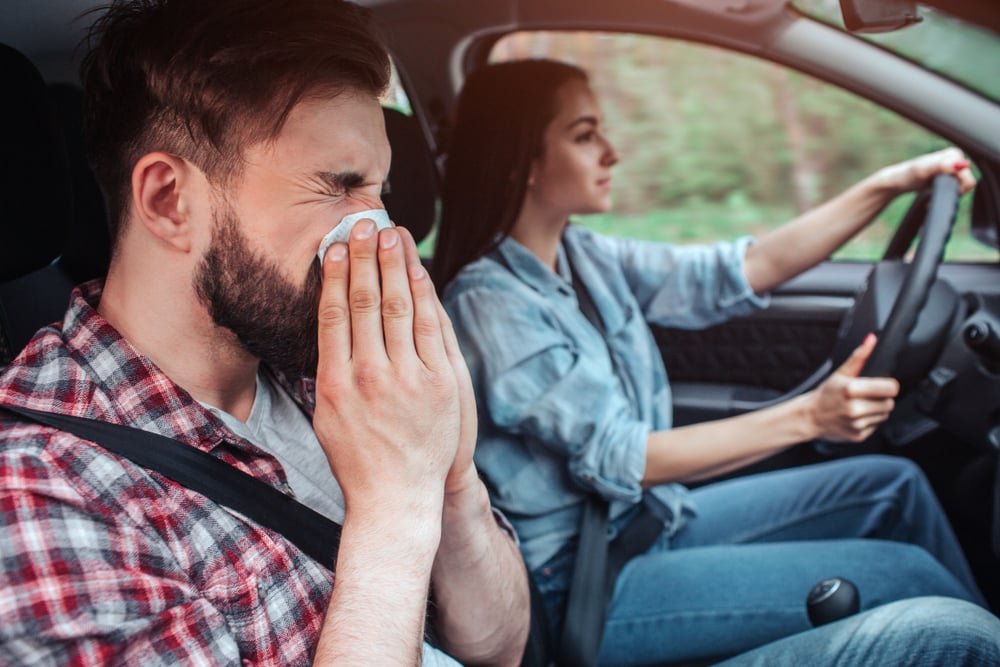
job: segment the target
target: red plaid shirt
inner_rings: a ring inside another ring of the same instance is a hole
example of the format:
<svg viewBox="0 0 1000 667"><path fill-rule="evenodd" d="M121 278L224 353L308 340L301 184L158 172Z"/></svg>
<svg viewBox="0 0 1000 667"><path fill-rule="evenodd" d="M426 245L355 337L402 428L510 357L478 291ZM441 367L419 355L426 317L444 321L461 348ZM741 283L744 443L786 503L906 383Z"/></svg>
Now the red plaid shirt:
<svg viewBox="0 0 1000 667"><path fill-rule="evenodd" d="M0 412L0 664L241 665L289 665L309 663L332 588L333 575L276 533L243 520L208 499L73 435L16 419ZM287 481L277 459L234 434L130 345L94 310L102 287L93 282L76 290L63 324L42 329L0 378L0 402L135 426L173 438L214 455L287 493ZM312 405L311 385L304 381L289 392L309 412Z"/></svg>

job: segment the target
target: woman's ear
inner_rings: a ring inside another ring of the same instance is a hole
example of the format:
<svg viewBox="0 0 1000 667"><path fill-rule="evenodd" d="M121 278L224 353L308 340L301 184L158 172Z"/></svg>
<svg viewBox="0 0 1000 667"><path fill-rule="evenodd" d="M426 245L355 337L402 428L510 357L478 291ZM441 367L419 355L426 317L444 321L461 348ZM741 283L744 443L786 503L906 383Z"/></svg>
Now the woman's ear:
<svg viewBox="0 0 1000 667"><path fill-rule="evenodd" d="M136 220L154 236L183 252L189 252L193 246L190 220L192 197L194 197L193 169L189 163L181 158L164 152L153 152L140 157L132 171L133 214Z"/></svg>

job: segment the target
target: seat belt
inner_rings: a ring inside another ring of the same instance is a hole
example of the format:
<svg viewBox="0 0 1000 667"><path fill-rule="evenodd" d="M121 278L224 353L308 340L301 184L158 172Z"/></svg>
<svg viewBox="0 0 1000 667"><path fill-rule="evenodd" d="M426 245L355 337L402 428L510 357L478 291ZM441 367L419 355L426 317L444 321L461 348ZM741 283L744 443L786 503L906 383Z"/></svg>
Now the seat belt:
<svg viewBox="0 0 1000 667"><path fill-rule="evenodd" d="M597 493L589 493L584 503L579 528L579 535L571 582L568 592L563 624L556 660L559 667L589 667L596 664L603 635L607 608L609 583L608 570L608 540L609 506L606 500Z"/></svg>
<svg viewBox="0 0 1000 667"><path fill-rule="evenodd" d="M604 631L606 617L618 575L629 559L647 550L662 533L669 510L651 493L645 492L638 510L609 545L608 539L609 503L594 491L588 494L582 513L576 556L570 588L568 592L562 632L556 662L561 667L596 667ZM579 308L607 344L606 330L590 294L580 279L567 254L572 285L576 292ZM608 351L614 367L614 358L609 346Z"/></svg>
<svg viewBox="0 0 1000 667"><path fill-rule="evenodd" d="M207 453L171 438L137 428L86 418L59 414L0 403L0 408L37 423L67 432L94 443L143 467L156 472L282 535L321 565L333 571L341 533L340 525L275 488Z"/></svg>
<svg viewBox="0 0 1000 667"><path fill-rule="evenodd" d="M146 469L157 472L180 485L192 490L281 535L332 573L335 569L342 528L339 524L277 489L207 453L174 439L137 428L93 419L42 411L0 403L0 410L6 410L34 422L70 433L121 456ZM433 646L439 646L433 627L427 622L423 639ZM428 615L433 615L433 603L428 599Z"/></svg>

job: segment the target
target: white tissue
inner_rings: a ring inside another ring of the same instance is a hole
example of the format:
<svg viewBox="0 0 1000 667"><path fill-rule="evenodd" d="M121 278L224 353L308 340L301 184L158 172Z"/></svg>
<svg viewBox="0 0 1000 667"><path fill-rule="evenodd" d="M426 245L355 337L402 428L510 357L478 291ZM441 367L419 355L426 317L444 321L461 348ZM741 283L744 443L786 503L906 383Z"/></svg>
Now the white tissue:
<svg viewBox="0 0 1000 667"><path fill-rule="evenodd" d="M334 243L343 242L348 242L351 230L356 223L363 219L370 219L375 223L378 230L394 226L385 209L371 209L350 214L346 216L328 233L324 236L320 244L317 256L322 264L327 248Z"/></svg>

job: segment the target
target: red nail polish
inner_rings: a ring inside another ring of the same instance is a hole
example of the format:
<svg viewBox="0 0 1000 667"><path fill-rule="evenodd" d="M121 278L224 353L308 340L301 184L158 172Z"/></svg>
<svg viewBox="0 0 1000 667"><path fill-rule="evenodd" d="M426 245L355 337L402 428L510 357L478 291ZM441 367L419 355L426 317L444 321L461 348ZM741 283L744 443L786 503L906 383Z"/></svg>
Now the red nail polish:
<svg viewBox="0 0 1000 667"><path fill-rule="evenodd" d="M957 161L953 165L953 170L956 172L960 171L966 168L971 164L969 160L965 159Z"/></svg>

